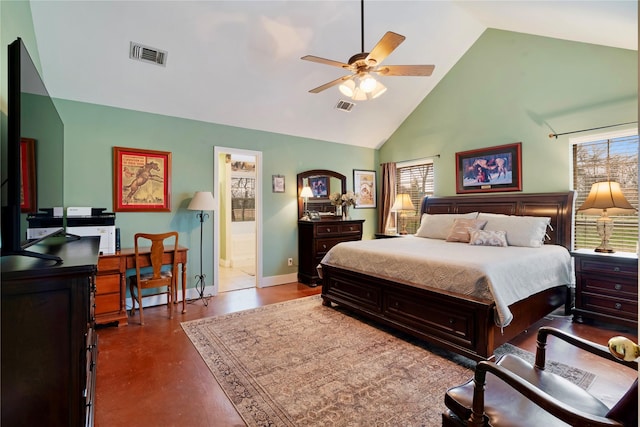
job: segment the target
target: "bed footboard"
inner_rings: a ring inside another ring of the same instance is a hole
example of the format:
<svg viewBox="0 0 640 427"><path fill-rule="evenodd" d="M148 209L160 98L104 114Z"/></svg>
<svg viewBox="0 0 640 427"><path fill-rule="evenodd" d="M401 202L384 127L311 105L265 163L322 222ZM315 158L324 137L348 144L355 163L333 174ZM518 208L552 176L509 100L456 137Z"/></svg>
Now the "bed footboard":
<svg viewBox="0 0 640 427"><path fill-rule="evenodd" d="M323 280L322 296L324 305L330 306L334 303L347 308L359 314L474 360L480 360L492 358L494 349L517 335L547 314L565 303L568 293L565 285L539 293L510 307L514 315L514 321L508 327L500 328L494 324L494 302L464 297L447 292L418 288L409 284L402 283L322 264Z"/></svg>

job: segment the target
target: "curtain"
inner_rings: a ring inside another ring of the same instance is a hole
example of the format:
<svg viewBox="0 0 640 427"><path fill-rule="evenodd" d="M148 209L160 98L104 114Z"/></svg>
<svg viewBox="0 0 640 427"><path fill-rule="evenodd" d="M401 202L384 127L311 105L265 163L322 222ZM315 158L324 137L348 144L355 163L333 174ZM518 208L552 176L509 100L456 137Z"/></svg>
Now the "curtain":
<svg viewBox="0 0 640 427"><path fill-rule="evenodd" d="M381 164L382 174L381 197L381 207L378 218L378 228L380 233L384 233L389 225L396 227L395 219L391 214L391 208L395 200L396 194L396 163L390 162Z"/></svg>

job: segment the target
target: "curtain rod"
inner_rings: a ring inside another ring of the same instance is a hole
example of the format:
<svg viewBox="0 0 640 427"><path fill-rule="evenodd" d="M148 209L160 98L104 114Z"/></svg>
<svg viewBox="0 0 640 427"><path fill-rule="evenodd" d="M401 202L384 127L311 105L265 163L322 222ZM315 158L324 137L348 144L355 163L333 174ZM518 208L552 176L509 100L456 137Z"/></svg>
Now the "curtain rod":
<svg viewBox="0 0 640 427"><path fill-rule="evenodd" d="M558 136L559 136L577 133L589 131L602 129L619 126L636 123L639 123L636 121L631 121L633 122L628 122L611 125L593 128L580 130L573 131L562 133L553 133L549 134L549 138L551 138L555 137L557 140Z"/></svg>
<svg viewBox="0 0 640 427"><path fill-rule="evenodd" d="M395 163L403 163L412 162L416 161L421 160L432 158L440 158L440 154L434 154L436 155L425 156L418 158L411 159L394 162ZM385 164L383 163L379 164L381 165Z"/></svg>

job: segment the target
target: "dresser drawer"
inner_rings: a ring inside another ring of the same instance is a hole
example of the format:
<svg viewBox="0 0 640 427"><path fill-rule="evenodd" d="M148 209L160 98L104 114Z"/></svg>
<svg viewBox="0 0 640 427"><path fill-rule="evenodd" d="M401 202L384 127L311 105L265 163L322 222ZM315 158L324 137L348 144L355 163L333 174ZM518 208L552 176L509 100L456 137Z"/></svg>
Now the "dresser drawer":
<svg viewBox="0 0 640 427"><path fill-rule="evenodd" d="M582 309L613 316L621 317L627 319L638 320L638 310L637 301L611 297L604 295L594 294L587 292L585 292L580 295L580 305Z"/></svg>
<svg viewBox="0 0 640 427"><path fill-rule="evenodd" d="M337 244L341 242L345 241L345 239L337 238L332 239L316 239L315 246L316 256L321 258L333 247Z"/></svg>
<svg viewBox="0 0 640 427"><path fill-rule="evenodd" d="M114 294L100 295L96 296L96 300L95 315L101 315L107 313L120 312L120 293Z"/></svg>
<svg viewBox="0 0 640 427"><path fill-rule="evenodd" d="M318 237L324 237L332 235L339 235L341 231L341 225L339 224L321 224L323 225L318 225L315 229Z"/></svg>
<svg viewBox="0 0 640 427"><path fill-rule="evenodd" d="M635 277L637 274L637 263L627 263L595 260L591 259L580 259L580 269L582 273L595 273L614 274L617 276L626 275L624 276Z"/></svg>
<svg viewBox="0 0 640 427"><path fill-rule="evenodd" d="M358 223L356 224L348 224L342 225L340 226L340 230L341 234L360 234L362 231L362 224Z"/></svg>
<svg viewBox="0 0 640 427"><path fill-rule="evenodd" d="M102 273L116 271L120 272L121 257L106 257L100 256L98 263L98 274Z"/></svg>
<svg viewBox="0 0 640 427"><path fill-rule="evenodd" d="M612 276L613 277L593 276L585 275L581 277L580 284L583 292L588 292L594 294L601 294L621 298L632 299L636 300L638 295L637 284L634 280L629 279L625 277L619 278Z"/></svg>
<svg viewBox="0 0 640 427"><path fill-rule="evenodd" d="M111 275L96 276L96 294L99 295L111 293L119 293L121 289L120 275L113 274Z"/></svg>

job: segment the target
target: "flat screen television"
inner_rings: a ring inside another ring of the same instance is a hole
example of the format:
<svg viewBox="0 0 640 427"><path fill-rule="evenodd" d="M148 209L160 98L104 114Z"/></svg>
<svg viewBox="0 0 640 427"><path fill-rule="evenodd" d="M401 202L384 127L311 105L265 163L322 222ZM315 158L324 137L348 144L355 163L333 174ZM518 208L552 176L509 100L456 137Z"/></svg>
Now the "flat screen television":
<svg viewBox="0 0 640 427"><path fill-rule="evenodd" d="M27 213L35 213L44 208L63 207L64 125L36 67L22 40L18 38L8 46L7 138L2 140L2 188L1 255L23 255L43 257L39 254L25 250L36 242L27 240ZM32 160L28 162L21 152L27 139L33 141ZM23 185L23 179L31 179L32 183L25 189ZM51 232L57 234L64 230L60 228ZM38 241L49 236L41 236Z"/></svg>

